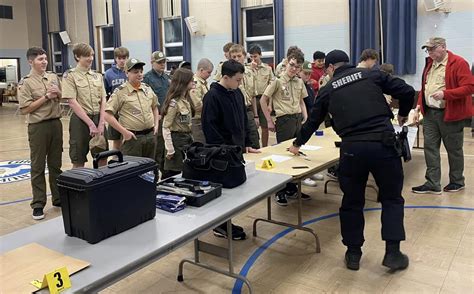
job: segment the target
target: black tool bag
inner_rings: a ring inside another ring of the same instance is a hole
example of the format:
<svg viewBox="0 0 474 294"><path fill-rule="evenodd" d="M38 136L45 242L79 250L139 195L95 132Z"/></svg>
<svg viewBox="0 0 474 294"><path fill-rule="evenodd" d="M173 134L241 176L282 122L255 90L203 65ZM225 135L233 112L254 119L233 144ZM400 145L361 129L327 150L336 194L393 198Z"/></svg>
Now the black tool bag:
<svg viewBox="0 0 474 294"><path fill-rule="evenodd" d="M224 145L206 145L196 142L184 148L185 157L183 166L182 177L188 179L209 181L222 184L224 188L232 188L240 185L246 181L246 177L244 161L242 153L242 149L240 146Z"/></svg>

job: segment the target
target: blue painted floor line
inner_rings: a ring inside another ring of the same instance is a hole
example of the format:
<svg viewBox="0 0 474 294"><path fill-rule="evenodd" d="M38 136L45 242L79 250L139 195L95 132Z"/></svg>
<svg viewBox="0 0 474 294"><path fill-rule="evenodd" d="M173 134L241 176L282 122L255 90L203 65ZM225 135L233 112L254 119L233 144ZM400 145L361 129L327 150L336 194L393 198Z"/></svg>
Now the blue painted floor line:
<svg viewBox="0 0 474 294"><path fill-rule="evenodd" d="M255 251L248 259L242 268L239 274L246 277L251 268L256 262L259 257L275 242L289 233L296 229L291 228L287 228L274 236L258 248ZM445 206L426 206L406 205L404 209L448 209L455 210L474 211L474 208L465 207ZM334 213L326 215L320 217L309 220L303 223L304 226L318 222L324 220L339 216L339 213ZM233 294L237 294L241 293L243 282L239 280L236 280L232 292ZM364 211L379 211L381 210L380 206L375 208L365 208Z"/></svg>
<svg viewBox="0 0 474 294"><path fill-rule="evenodd" d="M0 206L10 205L12 204L19 203L32 200L32 197L28 197L30 198L25 198L17 200L12 201L0 202ZM47 197L50 197L51 196L50 192L48 195L47 193Z"/></svg>

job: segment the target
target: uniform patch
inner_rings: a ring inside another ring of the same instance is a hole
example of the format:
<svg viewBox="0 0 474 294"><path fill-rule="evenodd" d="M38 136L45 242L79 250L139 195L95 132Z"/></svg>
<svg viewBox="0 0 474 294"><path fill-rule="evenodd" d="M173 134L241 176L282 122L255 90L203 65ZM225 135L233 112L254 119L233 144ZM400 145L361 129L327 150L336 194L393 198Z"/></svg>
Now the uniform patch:
<svg viewBox="0 0 474 294"><path fill-rule="evenodd" d="M334 81L331 84L333 88L333 89L337 89L337 88L345 85L356 81L362 79L362 72L357 72L348 76L345 76Z"/></svg>
<svg viewBox="0 0 474 294"><path fill-rule="evenodd" d="M191 118L190 114L184 114L186 115L181 114L180 116L179 114L179 122L182 123L190 123L191 119Z"/></svg>
<svg viewBox="0 0 474 294"><path fill-rule="evenodd" d="M132 111L130 112L134 115L140 115L142 113L140 109L136 108Z"/></svg>
<svg viewBox="0 0 474 294"><path fill-rule="evenodd" d="M25 180L31 179L31 160L15 160L13 161L4 161L0 162L0 184L10 183ZM47 173L47 168L45 172Z"/></svg>

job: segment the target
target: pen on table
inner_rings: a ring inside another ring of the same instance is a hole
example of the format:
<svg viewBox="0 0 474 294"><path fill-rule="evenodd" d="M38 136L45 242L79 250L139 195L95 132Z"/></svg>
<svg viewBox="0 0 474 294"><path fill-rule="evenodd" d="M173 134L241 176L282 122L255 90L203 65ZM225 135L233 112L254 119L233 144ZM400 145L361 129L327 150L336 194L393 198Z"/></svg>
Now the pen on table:
<svg viewBox="0 0 474 294"><path fill-rule="evenodd" d="M306 154L300 151L298 151L298 154L305 157L304 159L310 161L310 159L308 159ZM287 148L287 151L289 151L289 148Z"/></svg>

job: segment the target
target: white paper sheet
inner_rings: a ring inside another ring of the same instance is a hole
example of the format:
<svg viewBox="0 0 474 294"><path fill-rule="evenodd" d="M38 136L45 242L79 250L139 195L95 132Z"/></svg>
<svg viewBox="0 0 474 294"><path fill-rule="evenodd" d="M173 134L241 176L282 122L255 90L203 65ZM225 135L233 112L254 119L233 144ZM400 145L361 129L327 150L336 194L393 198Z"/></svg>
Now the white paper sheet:
<svg viewBox="0 0 474 294"><path fill-rule="evenodd" d="M302 146L301 146L300 150L313 151L314 151L318 150L322 148L321 146L308 145L304 145Z"/></svg>
<svg viewBox="0 0 474 294"><path fill-rule="evenodd" d="M288 156L276 155L271 155L261 159L264 160L271 159L276 163L280 163L291 159L293 157Z"/></svg>

